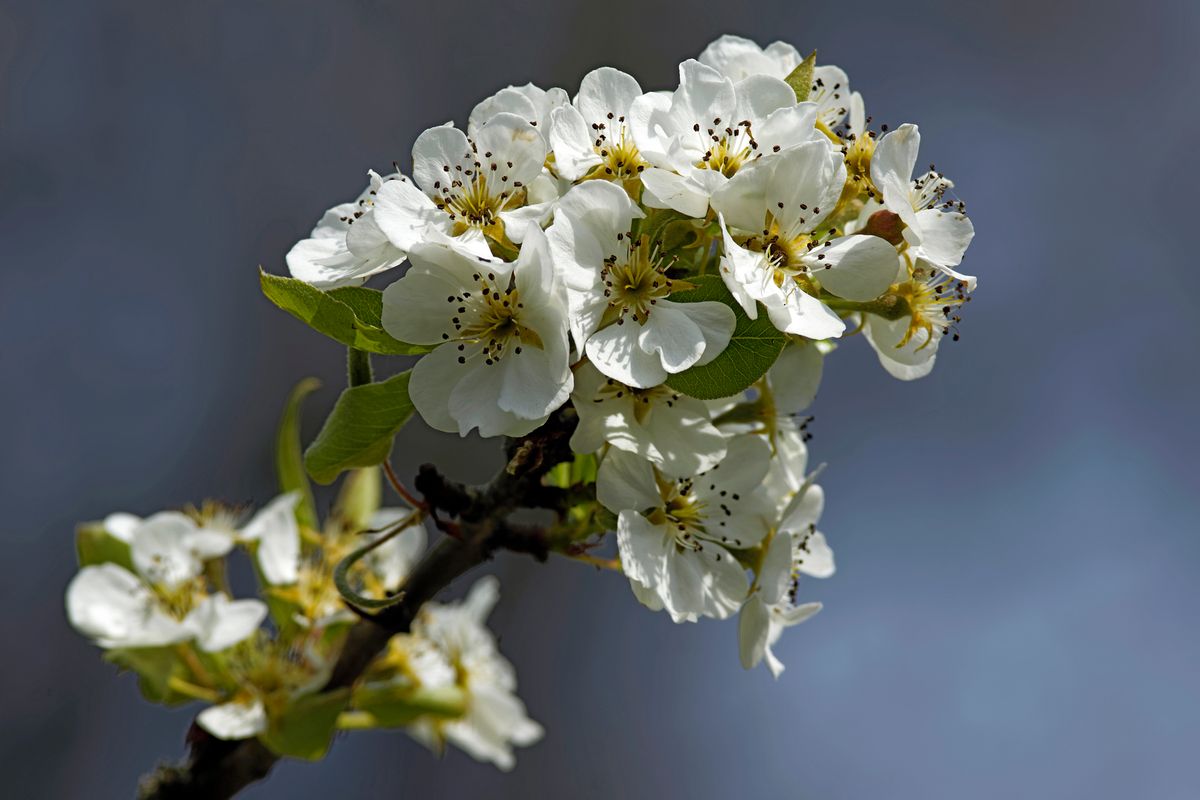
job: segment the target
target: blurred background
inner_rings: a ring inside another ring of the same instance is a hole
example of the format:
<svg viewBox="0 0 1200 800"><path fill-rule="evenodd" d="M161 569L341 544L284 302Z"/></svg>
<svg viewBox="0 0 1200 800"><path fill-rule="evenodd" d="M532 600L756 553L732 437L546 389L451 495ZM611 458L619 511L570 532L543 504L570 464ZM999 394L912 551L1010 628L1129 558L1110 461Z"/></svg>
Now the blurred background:
<svg viewBox="0 0 1200 800"><path fill-rule="evenodd" d="M827 461L825 529L839 557L837 577L803 587L827 609L782 639L783 678L739 668L734 624L677 625L638 606L624 579L569 562L499 558L504 598L493 620L531 713L549 732L506 776L453 750L440 762L400 733L360 734L340 740L324 764L285 763L245 797L419 797L1194 798L1200 731L1198 380L1200 280L1189 191L1200 112L1195 97L1200 4L1181 2L754 2L717 4L569 0L521 11L515 3L102 2L0 3L0 496L2 626L0 768L10 798L125 797L155 760L180 756L191 710L153 708L66 625L61 594L74 569L72 525L120 509L143 514L208 497L259 503L273 496L270 438L287 389L307 374L327 381L309 404L305 430L313 434L343 380L343 352L260 297L255 266L283 272L283 255L329 205L356 196L369 169L409 163L411 140L427 126L465 117L476 100L511 82L574 87L588 69L609 63L635 74L646 89L674 87L676 65L723 32L792 43L846 69L877 123L920 122L923 155L954 179L979 231L964 268L982 279L958 344L947 343L932 377L908 385L889 379L861 339L848 340L829 363L817 403L813 461ZM402 473L435 458L452 476L483 481L499 463L498 444L435 435L414 423L395 454Z"/></svg>

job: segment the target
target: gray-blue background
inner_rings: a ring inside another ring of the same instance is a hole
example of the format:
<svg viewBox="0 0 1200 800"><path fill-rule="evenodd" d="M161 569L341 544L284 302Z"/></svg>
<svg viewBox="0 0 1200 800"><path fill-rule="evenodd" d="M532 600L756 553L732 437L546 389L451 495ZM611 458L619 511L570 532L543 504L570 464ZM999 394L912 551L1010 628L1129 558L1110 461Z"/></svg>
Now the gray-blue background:
<svg viewBox="0 0 1200 800"><path fill-rule="evenodd" d="M933 377L910 385L889 380L861 340L848 340L830 363L818 402L814 459L829 461L825 524L840 561L836 578L805 587L827 610L782 641L783 679L739 669L733 624L675 625L638 607L621 578L569 563L501 560L505 599L494 620L532 713L550 731L508 777L453 752L440 762L398 733L343 738L323 765L288 763L246 797L429 797L1194 798L1200 730L1196 429L1200 286L1195 179L1198 6L1180 2L762 2L758 3L558 2L534 14L509 3L85 2L4 2L0 6L0 526L3 533L0 769L7 797L123 797L156 758L179 755L189 714L149 706L64 623L61 593L73 569L72 524L118 508L143 513L209 496L256 503L272 496L269 438L286 390L304 374L328 379L307 420L314 427L342 377L341 353L257 295L255 265L281 271L283 254L328 205L355 195L367 170L402 160L421 128L465 115L477 99L511 81L573 86L588 69L608 62L637 74L646 88L673 85L675 64L724 31L788 40L846 68L878 122L920 122L924 156L955 179L979 230L965 267L982 278L958 345L947 345ZM461 477L483 479L495 461L494 447L413 430L397 457L406 468L435 457Z"/></svg>

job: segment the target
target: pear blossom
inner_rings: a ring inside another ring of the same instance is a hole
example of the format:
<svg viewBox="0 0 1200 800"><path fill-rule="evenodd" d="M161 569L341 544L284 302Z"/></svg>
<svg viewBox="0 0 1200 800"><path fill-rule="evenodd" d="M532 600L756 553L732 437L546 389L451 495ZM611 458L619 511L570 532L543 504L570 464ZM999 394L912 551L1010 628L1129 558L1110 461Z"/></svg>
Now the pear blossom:
<svg viewBox="0 0 1200 800"><path fill-rule="evenodd" d="M438 346L415 365L409 387L410 397L424 420L436 429L465 435L477 427L483 436L521 435L535 428L567 400L574 381L569 366L566 305L550 257L544 233L534 228L522 247L516 263L467 254L439 243L421 244L410 253L412 266L405 276L384 290L382 326L392 335L405 341Z"/></svg>
<svg viewBox="0 0 1200 800"><path fill-rule="evenodd" d="M649 462L632 453L613 448L603 457L597 479L597 500L618 515L617 538L622 568L640 602L653 609L666 609L674 622L694 621L703 616L724 619L740 608L748 590L745 571L731 551L754 547L768 534L765 512L771 502L756 491L768 470L769 448L762 436L744 435L730 439L725 460L693 478L665 479Z"/></svg>
<svg viewBox="0 0 1200 800"><path fill-rule="evenodd" d="M413 637L430 643L448 669L427 664L422 668L426 678L456 684L467 693L466 711L461 717L437 722L421 721L412 730L415 737L435 748L444 738L478 760L487 761L506 771L514 766L513 746L530 746L545 735L541 725L529 718L524 704L516 695L516 676L512 665L499 651L494 637L484 624L499 598L498 582L492 575L479 579L462 602L450 605L435 603L425 604L413 625Z"/></svg>
<svg viewBox="0 0 1200 800"><path fill-rule="evenodd" d="M202 577L205 561L225 555L232 546L232 537L201 529L189 516L176 512L162 512L139 522L130 532L130 557L136 573L114 563L86 566L74 577L67 589L68 618L73 626L105 649L151 647L195 640L200 649L210 653L224 650L254 634L267 614L266 605L257 600L232 600L222 593L210 593Z"/></svg>
<svg viewBox="0 0 1200 800"><path fill-rule="evenodd" d="M300 500L300 492L290 492L279 496L261 509L241 528L240 537L242 541L256 544L256 558L260 569L267 583L273 585L295 584L299 576L301 549L300 532L294 511Z"/></svg>
<svg viewBox="0 0 1200 800"><path fill-rule="evenodd" d="M390 181L379 189L375 203L375 222L395 247L409 252L418 244L429 240L432 232L444 234L452 245L468 253L487 257L490 253L489 239L498 243L521 243L529 226L538 227L551 213L554 196L535 196L530 185L541 175L548 146L530 121L510 112L495 114L469 135L449 124L429 129L419 136L413 146L413 181Z"/></svg>
<svg viewBox="0 0 1200 800"><path fill-rule="evenodd" d="M633 220L644 216L623 189L604 181L590 181L573 187L561 200L548 234L558 271L565 282L572 334L577 346L603 374L632 387L649 388L663 383L668 375L713 360L727 345L737 320L729 307L717 301L680 303L669 300L674 283L665 273L674 263L662 255L657 243L631 232Z"/></svg>
<svg viewBox="0 0 1200 800"><path fill-rule="evenodd" d="M639 83L630 75L611 67L601 67L585 75L574 100L555 109L552 114L549 140L553 148L556 172L564 178L574 181L586 177L623 181L636 180L647 165L634 143L629 124L630 107L642 93Z"/></svg>
<svg viewBox="0 0 1200 800"><path fill-rule="evenodd" d="M292 276L321 289L360 284L371 276L392 268L403 262L405 253L391 243L379 227L374 214L374 200L382 186L393 181L406 182L408 178L398 175L382 176L369 170L369 185L355 201L337 205L325 212L307 239L297 241L285 258Z"/></svg>
<svg viewBox="0 0 1200 800"><path fill-rule="evenodd" d="M603 375L593 365L585 363L577 370L573 399L579 422L570 442L575 452L590 453L599 450L606 442L619 449L636 454L652 462L665 474L676 477L705 472L723 459L726 453L726 438L711 421L709 410L704 402L681 394L664 385L646 389L630 387Z"/></svg>
<svg viewBox="0 0 1200 800"><path fill-rule="evenodd" d="M888 289L896 273L896 250L890 243L876 236L858 234L822 240L816 233L836 206L847 176L842 156L826 141L811 141L738 174L712 198L719 213L725 249L720 268L723 281L751 318L757 318L757 303L762 301L773 324L782 331L815 339L838 337L844 331L845 323L816 296L819 287L848 300L872 300Z"/></svg>
<svg viewBox="0 0 1200 800"><path fill-rule="evenodd" d="M758 578L739 614L739 654L744 669L752 669L765 658L772 675L777 679L785 667L772 650L785 628L802 623L821 610L822 604L818 602L796 604L794 600L799 572L796 555L800 548L797 535L789 531L780 531L773 536L767 548Z"/></svg>
<svg viewBox="0 0 1200 800"><path fill-rule="evenodd" d="M690 59L679 66L680 84L673 94L653 93L643 94L630 106L629 119L634 141L642 157L652 166L641 173L644 205L657 208L670 208L691 217L705 218L710 197L746 166L815 138L825 138L815 128L817 106L812 103L797 103L794 91L782 80L764 75L752 75L735 82L710 67Z"/></svg>
<svg viewBox="0 0 1200 800"><path fill-rule="evenodd" d="M900 270L902 278L892 291L904 301L907 313L896 320L873 314L864 315L863 334L878 356L880 363L889 374L901 380L913 380L926 376L932 371L941 340L946 335L959 338L953 329L960 319L958 309L970 299L969 293L976 281L973 277L953 272L954 277L946 270L923 260L917 260L911 270L904 266Z"/></svg>
<svg viewBox="0 0 1200 800"><path fill-rule="evenodd" d="M723 35L708 45L698 58L699 62L715 69L727 78L736 81L755 75L764 75L785 80L804 60L795 47L780 41L774 42L764 48L749 39L733 35ZM851 94L847 74L838 67L830 65L817 65L813 72L813 82L808 100L817 104L818 118L830 131L844 120L849 110Z"/></svg>
<svg viewBox="0 0 1200 800"><path fill-rule="evenodd" d="M931 170L914 180L912 176L916 163L920 141L919 128L912 124L905 124L882 137L874 148L870 169L872 182L879 191L885 209L899 216L904 225L903 238L909 245L908 255L913 259L922 259L954 279L967 283L970 289L974 289L974 279L955 271L974 235L973 223L961 210L948 210L950 203L938 208L947 189L954 185L942 175Z"/></svg>
<svg viewBox="0 0 1200 800"><path fill-rule="evenodd" d="M562 88L543 89L531 83L519 86L511 85L500 90L477 104L469 114L467 134L473 137L490 120L501 113L511 113L529 122L548 143L551 115L556 108L570 103L570 98Z"/></svg>

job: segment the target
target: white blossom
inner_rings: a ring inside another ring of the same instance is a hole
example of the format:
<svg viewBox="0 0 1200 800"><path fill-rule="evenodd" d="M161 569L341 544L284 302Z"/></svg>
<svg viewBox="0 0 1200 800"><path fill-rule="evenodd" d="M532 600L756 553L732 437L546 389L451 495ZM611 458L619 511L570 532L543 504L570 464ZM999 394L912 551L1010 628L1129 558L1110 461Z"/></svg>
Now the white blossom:
<svg viewBox="0 0 1200 800"><path fill-rule="evenodd" d="M360 284L371 276L399 265L405 258L404 252L393 245L379 227L374 214L374 200L382 185L393 181L406 182L407 178L397 175L382 176L370 170L368 186L356 200L335 206L326 212L311 232L310 237L297 242L287 254L286 261L292 276L323 289Z"/></svg>
<svg viewBox="0 0 1200 800"><path fill-rule="evenodd" d="M835 207L846 180L846 169L841 155L826 141L811 141L737 175L713 197L713 206L719 211L724 241L721 273L726 285L751 318L757 318L757 302L763 303L773 324L782 331L815 339L839 337L846 324L815 295L820 287L848 300L872 300L888 289L896 273L896 249L880 237L857 234L822 240L815 234Z"/></svg>
<svg viewBox="0 0 1200 800"><path fill-rule="evenodd" d="M787 78L803 60L796 48L778 40L764 48L749 39L732 35L723 35L708 45L698 58L700 62L715 69L734 82L755 75L764 75L780 79ZM851 94L847 74L837 66L819 65L814 68L812 85L808 99L817 106L819 120L831 130L841 123L849 111Z"/></svg>
<svg viewBox="0 0 1200 800"><path fill-rule="evenodd" d="M958 310L969 298L968 294L975 281L972 277L955 273L956 278L926 261L917 260L910 272L906 265L901 264L898 288L909 312L896 320L868 313L864 319L863 334L876 353L881 364L888 373L901 380L913 380L926 376L932 371L941 340L948 334L957 339L953 329L959 320Z"/></svg>
<svg viewBox="0 0 1200 800"><path fill-rule="evenodd" d="M198 725L219 739L234 740L250 738L266 731L268 720L264 706L260 700L247 698L209 707L200 712L196 719Z"/></svg>
<svg viewBox="0 0 1200 800"><path fill-rule="evenodd" d="M555 157L555 169L559 175L572 181L587 177L615 180L636 180L646 165L635 146L629 124L630 106L643 93L636 79L612 67L601 67L585 75L574 101L554 109L549 137Z"/></svg>
<svg viewBox="0 0 1200 800"><path fill-rule="evenodd" d="M544 728L528 717L524 704L516 695L516 676L512 665L498 650L495 639L484 623L498 600L498 581L490 575L477 581L463 602L451 605L427 602L413 624L413 635L430 643L455 670L425 669L426 677L436 679L439 675L454 682L468 694L464 716L438 723L426 722L415 727L413 734L430 745L443 737L479 760L491 762L504 771L514 767L513 746L530 746L542 738Z"/></svg>
<svg viewBox="0 0 1200 800"><path fill-rule="evenodd" d="M573 398L579 421L570 444L576 452L591 453L600 449L605 443L640 456L657 465L665 474L676 477L707 471L726 456L726 438L711 422L708 406L704 402L681 394L664 385L646 389L630 387L603 375L590 364L585 363L577 370Z"/></svg>
<svg viewBox="0 0 1200 800"><path fill-rule="evenodd" d="M231 600L222 593L210 593L201 578L205 561L225 555L233 544L231 535L201 529L191 518L177 512L162 512L138 523L129 533L131 559L137 574L117 564L107 563L83 567L67 588L68 617L73 626L105 649L151 647L195 640L200 649L211 652L225 649L253 635L267 614L266 605L257 600Z"/></svg>
<svg viewBox="0 0 1200 800"><path fill-rule="evenodd" d="M932 170L915 179L912 178L918 155L920 136L917 125L905 124L884 136L875 147L871 160L871 180L882 196L883 205L889 211L899 216L904 224L903 237L909 245L909 258L923 260L955 279L967 283L969 289L974 289L975 279L955 271L974 235L973 225L968 217L960 211L937 207L945 192L954 185L942 175Z"/></svg>
<svg viewBox="0 0 1200 800"><path fill-rule="evenodd" d="M721 302L678 303L669 299L674 283L665 273L673 262L662 255L658 245L646 236L631 233L633 220L644 215L619 186L601 181L590 181L572 188L561 200L548 234L558 271L565 282L572 334L577 346L603 374L633 387L648 388L662 384L668 375L713 360L726 347L736 322L733 312Z"/></svg>
<svg viewBox="0 0 1200 800"><path fill-rule="evenodd" d="M743 434L730 440L724 461L693 478L670 480L655 472L653 465L634 454L614 449L603 458L597 480L597 500L618 515L617 541L623 570L640 602L653 609L666 609L675 622L694 621L703 616L724 619L739 609L747 593L746 573L731 551L753 547L767 534L765 498L756 491L768 470L769 450L763 437Z"/></svg>
<svg viewBox="0 0 1200 800"><path fill-rule="evenodd" d="M396 247L408 252L437 232L449 237L452 245L468 253L484 256L491 254L488 241L520 243L529 227L537 228L552 212L553 186L543 184L551 196L537 196L532 183L542 175L547 145L530 121L508 112L495 114L470 135L448 124L428 129L417 138L413 148L413 181L389 181L379 190L375 205L375 218L381 230Z"/></svg>
<svg viewBox="0 0 1200 800"><path fill-rule="evenodd" d="M568 398L573 382L569 361L566 307L542 231L533 228L514 263L467 254L435 242L419 245L409 254L413 265L404 277L384 290L383 327L392 335L404 341L438 346L415 365L409 387L410 397L424 420L436 429L465 435L477 427L482 436L521 435L537 427Z"/></svg>
<svg viewBox="0 0 1200 800"><path fill-rule="evenodd" d="M735 83L712 68L690 59L679 66L680 84L673 94L647 93L633 102L628 116L635 143L642 157L653 166L642 171L643 203L651 207L670 208L692 217L705 218L711 196L747 165L824 135L815 130L817 107L812 103L797 103L794 91L780 79L754 74Z"/></svg>

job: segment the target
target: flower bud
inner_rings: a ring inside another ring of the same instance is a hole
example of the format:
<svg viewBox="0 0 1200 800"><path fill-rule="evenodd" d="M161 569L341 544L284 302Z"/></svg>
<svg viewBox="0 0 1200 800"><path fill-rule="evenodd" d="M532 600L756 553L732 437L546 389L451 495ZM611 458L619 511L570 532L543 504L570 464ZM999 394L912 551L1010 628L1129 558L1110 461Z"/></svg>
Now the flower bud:
<svg viewBox="0 0 1200 800"><path fill-rule="evenodd" d="M903 233L904 225L899 215L886 209L882 209L871 214L865 226L861 232L865 234L880 237L894 246L903 242Z"/></svg>

